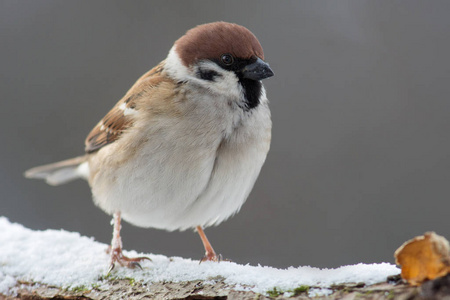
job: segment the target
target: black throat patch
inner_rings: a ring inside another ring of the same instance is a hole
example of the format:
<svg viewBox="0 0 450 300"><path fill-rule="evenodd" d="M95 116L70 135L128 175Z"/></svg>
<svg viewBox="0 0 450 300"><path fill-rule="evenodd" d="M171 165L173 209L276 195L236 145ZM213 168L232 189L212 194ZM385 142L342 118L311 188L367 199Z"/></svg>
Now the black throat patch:
<svg viewBox="0 0 450 300"><path fill-rule="evenodd" d="M245 102L245 106L242 106L243 109L248 111L257 107L260 103L260 98L262 91L262 83L258 80L254 80L243 77L242 70L246 65L256 62L256 58L248 59L234 58L234 61L232 65L226 65L218 59L211 59L213 61L224 69L229 71L233 71L237 76L242 87L244 92Z"/></svg>
<svg viewBox="0 0 450 300"><path fill-rule="evenodd" d="M246 106L247 110L250 110L257 107L258 106L260 102L260 98L262 90L262 83L259 81L249 79L245 78L239 78L239 83L242 85L246 102Z"/></svg>

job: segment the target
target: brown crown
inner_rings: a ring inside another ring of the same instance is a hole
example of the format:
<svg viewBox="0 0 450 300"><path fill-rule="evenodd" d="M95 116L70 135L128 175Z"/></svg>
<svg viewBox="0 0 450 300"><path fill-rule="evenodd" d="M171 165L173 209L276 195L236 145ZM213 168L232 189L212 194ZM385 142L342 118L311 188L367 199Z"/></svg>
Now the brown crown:
<svg viewBox="0 0 450 300"><path fill-rule="evenodd" d="M183 36L175 42L177 52L186 67L198 60L205 59L219 59L222 54L231 54L237 58L248 59L256 56L264 60L264 55L263 50L258 40L254 34L246 28L236 24L224 22L216 22L200 25L190 30Z"/></svg>

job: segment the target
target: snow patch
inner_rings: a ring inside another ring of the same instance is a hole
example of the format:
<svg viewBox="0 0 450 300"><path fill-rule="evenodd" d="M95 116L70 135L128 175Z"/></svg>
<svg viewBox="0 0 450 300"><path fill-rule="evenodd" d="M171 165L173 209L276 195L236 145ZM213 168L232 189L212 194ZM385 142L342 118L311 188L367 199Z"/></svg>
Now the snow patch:
<svg viewBox="0 0 450 300"><path fill-rule="evenodd" d="M92 238L84 237L79 234L62 230L56 230L34 231L26 228L19 224L11 223L4 217L0 217L0 293L8 294L16 284L18 280L33 281L65 288L84 286L90 287L94 284L101 284L100 278L106 275L109 265L109 257L106 253L107 245L97 242ZM232 262L206 262L199 264L198 260L185 259L178 257L169 258L161 255L138 253L134 251L124 251L128 257L145 256L151 258L152 262L142 261L143 270L137 269L132 270L118 266L113 270L112 275L121 278L129 277L147 284L160 281L175 282L199 280L213 280L218 277L224 278L224 282L234 287L238 290L249 290L259 293L264 293L275 287L284 291L292 290L302 285L321 287L321 289L312 289L309 293L326 294L332 291L325 289L334 284L363 282L368 285L385 281L387 276L398 274L400 270L395 266L388 263L372 264L360 264L331 269L322 269L306 266L281 269L265 266L240 265Z"/></svg>
<svg viewBox="0 0 450 300"><path fill-rule="evenodd" d="M333 290L325 288L313 288L308 291L308 296L310 297L314 297L327 296L332 294L333 292Z"/></svg>
<svg viewBox="0 0 450 300"><path fill-rule="evenodd" d="M0 269L0 294L10 295L12 293L10 293L17 284L17 282L15 278L9 275L5 275Z"/></svg>

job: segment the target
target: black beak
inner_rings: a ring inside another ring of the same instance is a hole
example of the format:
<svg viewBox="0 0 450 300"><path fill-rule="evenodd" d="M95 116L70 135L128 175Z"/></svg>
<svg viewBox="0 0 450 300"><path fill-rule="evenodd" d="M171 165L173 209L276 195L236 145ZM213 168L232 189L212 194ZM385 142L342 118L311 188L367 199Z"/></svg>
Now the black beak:
<svg viewBox="0 0 450 300"><path fill-rule="evenodd" d="M254 80L260 80L273 76L274 74L268 64L259 58L257 58L256 62L250 64L245 66L242 70L243 77L246 78Z"/></svg>

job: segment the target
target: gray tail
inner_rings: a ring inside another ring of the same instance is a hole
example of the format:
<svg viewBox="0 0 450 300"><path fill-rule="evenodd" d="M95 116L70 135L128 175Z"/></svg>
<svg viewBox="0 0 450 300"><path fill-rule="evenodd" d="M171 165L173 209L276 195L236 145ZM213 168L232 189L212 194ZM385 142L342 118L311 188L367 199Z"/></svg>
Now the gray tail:
<svg viewBox="0 0 450 300"><path fill-rule="evenodd" d="M87 157L85 156L78 157L62 161L46 165L40 166L27 170L24 174L26 178L30 178L43 179L49 184L54 186L63 184L69 182L78 178L83 178L87 179L89 171L87 164Z"/></svg>

